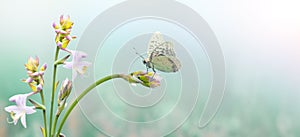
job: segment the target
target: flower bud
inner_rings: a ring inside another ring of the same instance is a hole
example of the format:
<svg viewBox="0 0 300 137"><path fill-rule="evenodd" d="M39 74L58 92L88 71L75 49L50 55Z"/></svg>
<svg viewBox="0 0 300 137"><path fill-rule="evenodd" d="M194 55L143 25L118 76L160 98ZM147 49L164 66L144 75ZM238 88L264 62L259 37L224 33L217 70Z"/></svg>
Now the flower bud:
<svg viewBox="0 0 300 137"><path fill-rule="evenodd" d="M47 64L45 62L40 69L40 71L44 72L47 68Z"/></svg>
<svg viewBox="0 0 300 137"><path fill-rule="evenodd" d="M122 75L122 78L128 81L129 83L134 84L139 83L145 86L150 88L154 88L160 86L160 82L162 79L159 75L152 72L139 71L135 71L137 72L134 72L129 75Z"/></svg>
<svg viewBox="0 0 300 137"><path fill-rule="evenodd" d="M29 57L29 58L26 64L25 65L26 70L31 72L35 72L38 71L39 62L39 58L37 57L34 59L33 57Z"/></svg>
<svg viewBox="0 0 300 137"><path fill-rule="evenodd" d="M72 81L70 81L67 77L62 83L58 97L58 104L62 103L60 102L67 99L66 98L70 95L72 88Z"/></svg>
<svg viewBox="0 0 300 137"><path fill-rule="evenodd" d="M52 27L57 30L58 28L59 30L59 25L54 22L53 21Z"/></svg>
<svg viewBox="0 0 300 137"><path fill-rule="evenodd" d="M22 81L26 83L31 83L33 80L33 78L29 77L25 80Z"/></svg>
<svg viewBox="0 0 300 137"><path fill-rule="evenodd" d="M42 90L43 88L43 86L41 82L39 85L36 85L33 81L32 83L28 83L31 89L34 93L36 93Z"/></svg>

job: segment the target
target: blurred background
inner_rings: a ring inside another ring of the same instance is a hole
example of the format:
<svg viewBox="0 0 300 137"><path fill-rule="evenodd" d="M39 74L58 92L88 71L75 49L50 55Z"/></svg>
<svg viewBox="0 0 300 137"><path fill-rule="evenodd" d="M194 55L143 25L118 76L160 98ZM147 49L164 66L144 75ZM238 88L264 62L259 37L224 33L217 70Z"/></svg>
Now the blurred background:
<svg viewBox="0 0 300 137"><path fill-rule="evenodd" d="M226 83L224 99L216 116L208 126L199 130L197 126L202 109L195 109L183 125L168 136L239 137L243 136L248 137L264 136L281 137L295 137L300 135L300 121L298 117L300 113L299 99L300 95L300 57L299 53L300 49L300 2L296 0L266 0L262 1L256 0L178 0L178 2L185 4L194 10L205 19L215 34L224 53L226 66ZM41 114L37 113L27 116L27 129L23 128L20 122L16 126L7 123L8 114L2 108L12 104L8 100L12 95L29 92L28 86L19 80L26 78L24 64L29 56L39 56L41 63L52 63L55 46L54 39L55 35L52 28L52 22L57 21L61 14L71 15L71 18L75 23L72 33L80 38L84 30L95 17L116 4L123 2L122 0L91 0L81 1L77 0L51 1L28 0L24 1L16 0L2 0L0 7L0 25L1 69L0 74L1 78L0 115L0 136L18 137L41 136L39 127L43 124ZM87 136L105 136L86 119L78 106L72 114L63 131L68 136L76 137ZM137 129L128 129L124 128L118 136L140 136ZM48 68L45 78L49 84L45 86L45 91L50 91L52 66ZM57 79L62 79L67 76L71 76L71 71L60 68ZM114 121L107 120L107 126L113 129ZM76 47L76 40L71 43L70 47ZM50 92L45 94L50 96Z"/></svg>

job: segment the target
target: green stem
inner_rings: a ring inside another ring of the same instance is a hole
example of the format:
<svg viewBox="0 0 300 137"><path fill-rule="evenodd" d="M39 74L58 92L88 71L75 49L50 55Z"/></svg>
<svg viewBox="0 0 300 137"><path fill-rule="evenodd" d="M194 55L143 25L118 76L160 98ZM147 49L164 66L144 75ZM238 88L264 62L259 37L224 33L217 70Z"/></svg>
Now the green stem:
<svg viewBox="0 0 300 137"><path fill-rule="evenodd" d="M49 129L50 127L49 131L50 133L49 137L51 137L52 120L53 114L54 100L56 84L56 73L57 65L54 65L53 71L53 75L52 88L51 101L50 116L50 124ZM57 60L59 51L59 47L56 47L55 58L54 57L54 62Z"/></svg>
<svg viewBox="0 0 300 137"><path fill-rule="evenodd" d="M121 78L125 77L121 74L112 74L114 75L107 76L101 79L100 79L94 83L92 84L87 88L75 99L66 112L61 122L60 123L57 134L57 137L58 137L66 120L71 112L81 99L94 88L100 84L106 81L116 78Z"/></svg>
<svg viewBox="0 0 300 137"><path fill-rule="evenodd" d="M44 124L45 133L46 137L47 137L47 125L46 114L46 110L43 110L43 114ZM40 93L42 104L43 105L45 106L45 101L44 97L43 90L41 90Z"/></svg>
<svg viewBox="0 0 300 137"><path fill-rule="evenodd" d="M52 132L53 137L55 134L56 126L59 116L60 115L56 115L52 129L51 134Z"/></svg>

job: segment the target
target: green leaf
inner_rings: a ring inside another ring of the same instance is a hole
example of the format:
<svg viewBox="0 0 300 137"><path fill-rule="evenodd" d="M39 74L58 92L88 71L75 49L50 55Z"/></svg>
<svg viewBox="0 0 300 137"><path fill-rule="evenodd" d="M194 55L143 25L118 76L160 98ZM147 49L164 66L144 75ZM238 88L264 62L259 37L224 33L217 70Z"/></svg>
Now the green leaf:
<svg viewBox="0 0 300 137"><path fill-rule="evenodd" d="M54 64L55 65L57 65L64 64L64 63L70 56L70 54L60 59L55 61Z"/></svg>
<svg viewBox="0 0 300 137"><path fill-rule="evenodd" d="M59 82L58 80L55 84L54 91L56 91L57 87L59 83Z"/></svg>
<svg viewBox="0 0 300 137"><path fill-rule="evenodd" d="M46 107L43 105L31 99L28 100L34 105L36 109L46 110Z"/></svg>

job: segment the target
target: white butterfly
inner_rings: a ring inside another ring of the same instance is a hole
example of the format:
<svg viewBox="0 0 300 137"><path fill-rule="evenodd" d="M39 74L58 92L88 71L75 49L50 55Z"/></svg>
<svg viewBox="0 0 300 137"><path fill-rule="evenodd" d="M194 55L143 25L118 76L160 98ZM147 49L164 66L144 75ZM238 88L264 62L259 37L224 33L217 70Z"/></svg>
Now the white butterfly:
<svg viewBox="0 0 300 137"><path fill-rule="evenodd" d="M173 44L172 42L164 41L163 37L160 32L155 32L152 36L148 44L148 48L147 53L148 57L142 61L146 66L148 71L148 68L152 68L154 72L156 72L155 69L165 72L176 72L181 68L181 64L179 60L176 57L175 50L174 52Z"/></svg>

